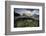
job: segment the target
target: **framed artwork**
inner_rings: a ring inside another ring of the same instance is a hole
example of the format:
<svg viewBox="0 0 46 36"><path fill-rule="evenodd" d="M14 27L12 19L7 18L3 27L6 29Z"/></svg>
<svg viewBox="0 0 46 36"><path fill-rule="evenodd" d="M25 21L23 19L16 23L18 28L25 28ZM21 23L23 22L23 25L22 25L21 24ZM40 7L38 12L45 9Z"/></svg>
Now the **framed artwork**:
<svg viewBox="0 0 46 36"><path fill-rule="evenodd" d="M24 2L12 1L5 1L5 33L6 35L10 35L23 34L27 34L40 33L44 33L45 29L44 31L45 26L44 28L44 21L45 23L44 18L45 8L45 4L43 3L30 2Z"/></svg>

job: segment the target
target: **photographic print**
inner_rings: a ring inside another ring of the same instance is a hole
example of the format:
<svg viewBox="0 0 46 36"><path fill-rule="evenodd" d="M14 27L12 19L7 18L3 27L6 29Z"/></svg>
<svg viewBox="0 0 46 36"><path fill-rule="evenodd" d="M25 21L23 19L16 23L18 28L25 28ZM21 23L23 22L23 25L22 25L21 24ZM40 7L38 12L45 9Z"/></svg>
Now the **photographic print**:
<svg viewBox="0 0 46 36"><path fill-rule="evenodd" d="M42 7L40 6L41 7L37 6L26 6L22 5L24 6L20 5L11 5L11 31L27 31L31 30L29 31L36 30L41 30L42 28L41 24L42 26L41 22L42 24L42 19L41 21L42 17L42 13L41 15L42 11Z"/></svg>
<svg viewBox="0 0 46 36"><path fill-rule="evenodd" d="M33 9L29 8L31 9L27 8L14 8L14 25L15 29L17 27L39 27L39 9Z"/></svg>

